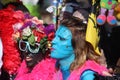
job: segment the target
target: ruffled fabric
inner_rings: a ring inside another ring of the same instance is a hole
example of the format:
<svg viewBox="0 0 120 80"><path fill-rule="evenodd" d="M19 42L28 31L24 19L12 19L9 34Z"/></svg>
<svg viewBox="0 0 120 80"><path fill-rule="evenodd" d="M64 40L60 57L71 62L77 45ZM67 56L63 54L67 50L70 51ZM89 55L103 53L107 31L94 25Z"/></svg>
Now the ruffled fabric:
<svg viewBox="0 0 120 80"><path fill-rule="evenodd" d="M3 68L10 74L15 74L20 65L21 61L19 52L17 46L17 45L13 40L12 35L14 31L13 32L13 27L11 26L17 22L21 21L23 18L23 14L22 12L16 12L12 9L10 8L6 8L8 9L4 9L0 10L0 35L3 45L3 54L4 52L3 57ZM20 13L20 15L18 14Z"/></svg>
<svg viewBox="0 0 120 80"><path fill-rule="evenodd" d="M70 75L68 79L69 80L80 80L80 76L82 75L83 71L88 70L89 69L94 71L101 75L103 75L103 71L108 71L106 67L104 66L102 66L94 61L90 60L89 60L87 61L86 61L84 65L80 68L78 70L74 70Z"/></svg>
<svg viewBox="0 0 120 80"><path fill-rule="evenodd" d="M55 72L53 80L63 80L62 73L59 69L57 72L56 70L56 74Z"/></svg>
<svg viewBox="0 0 120 80"><path fill-rule="evenodd" d="M50 58L47 58L43 60L36 65L31 72L32 73L28 73L28 69L24 60L21 65L21 66L18 71L18 73L15 79L16 80L54 80L55 72L55 63L56 61L55 60Z"/></svg>

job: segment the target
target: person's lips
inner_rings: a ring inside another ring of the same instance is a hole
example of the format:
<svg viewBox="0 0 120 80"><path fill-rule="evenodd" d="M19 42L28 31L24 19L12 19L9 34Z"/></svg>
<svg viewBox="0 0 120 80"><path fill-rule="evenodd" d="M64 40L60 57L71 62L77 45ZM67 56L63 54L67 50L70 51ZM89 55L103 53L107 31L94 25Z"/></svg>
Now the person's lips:
<svg viewBox="0 0 120 80"><path fill-rule="evenodd" d="M51 51L56 50L54 48L50 48Z"/></svg>
<svg viewBox="0 0 120 80"><path fill-rule="evenodd" d="M33 59L30 57L26 57L26 61L31 61Z"/></svg>

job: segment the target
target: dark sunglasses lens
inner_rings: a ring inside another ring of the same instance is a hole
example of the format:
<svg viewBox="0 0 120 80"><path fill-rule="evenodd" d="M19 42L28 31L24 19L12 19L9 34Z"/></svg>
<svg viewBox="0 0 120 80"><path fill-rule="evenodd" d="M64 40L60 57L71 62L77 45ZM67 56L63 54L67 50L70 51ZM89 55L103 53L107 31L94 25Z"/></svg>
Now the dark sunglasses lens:
<svg viewBox="0 0 120 80"><path fill-rule="evenodd" d="M23 41L20 41L19 43L19 47L21 51L25 51L27 47L27 43Z"/></svg>

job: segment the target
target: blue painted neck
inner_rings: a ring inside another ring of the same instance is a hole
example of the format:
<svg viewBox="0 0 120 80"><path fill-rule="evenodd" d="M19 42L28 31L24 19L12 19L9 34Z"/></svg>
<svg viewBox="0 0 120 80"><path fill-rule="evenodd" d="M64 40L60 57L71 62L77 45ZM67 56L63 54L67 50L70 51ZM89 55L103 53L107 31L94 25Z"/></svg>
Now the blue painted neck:
<svg viewBox="0 0 120 80"><path fill-rule="evenodd" d="M60 69L61 71L63 76L63 80L67 80L67 78L70 74L70 69L69 71L71 63L74 61L75 55L73 54L68 57L60 60L59 59Z"/></svg>
<svg viewBox="0 0 120 80"><path fill-rule="evenodd" d="M61 59L59 61L61 71L62 70L68 70L71 64L74 60L75 59L75 55L73 54L68 57L63 59Z"/></svg>

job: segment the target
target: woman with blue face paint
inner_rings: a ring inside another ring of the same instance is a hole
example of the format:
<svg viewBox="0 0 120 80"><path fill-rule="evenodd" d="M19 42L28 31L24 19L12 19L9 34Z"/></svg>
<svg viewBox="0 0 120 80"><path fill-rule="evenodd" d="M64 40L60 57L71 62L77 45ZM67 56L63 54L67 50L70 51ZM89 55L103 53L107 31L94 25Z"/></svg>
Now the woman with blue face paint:
<svg viewBox="0 0 120 80"><path fill-rule="evenodd" d="M99 73L101 75L107 75L111 76L107 71L106 67L100 65L100 60L99 60L101 56L100 56L94 51L93 47L90 43L85 40L86 29L87 25L86 22L87 22L86 18L87 16L87 12L83 10L80 10L80 12L78 11L75 12L72 17L65 19L64 18L61 22L61 24L58 28L56 32L55 37L52 42L51 58L52 57L57 59L56 67L57 66L59 66L59 68L62 74L62 80L94 80L95 78L94 74ZM84 15L81 13L86 13L86 16L82 16Z"/></svg>
<svg viewBox="0 0 120 80"><path fill-rule="evenodd" d="M74 50L72 42L73 36L70 29L69 30L68 26L72 26L73 27L81 25L81 20L71 17L72 18L67 19L68 17L65 19L65 17L62 21L61 19L61 24L57 30L55 36L55 37L52 42L52 46L51 57L56 58L57 60L57 65L56 63L57 67L59 63L59 67L62 73L63 79L63 80L67 80L67 79L70 74L70 69L69 71L71 63L74 61L75 57ZM82 26L81 29L82 27L86 28L86 26Z"/></svg>
<svg viewBox="0 0 120 80"><path fill-rule="evenodd" d="M72 35L69 29L63 25L60 25L60 26L57 31L55 35L55 37L53 41L52 40L53 47L52 45L51 57L56 58L58 60L56 65L58 66L58 63L60 66L59 67L61 71L63 76L63 80L66 80L69 75L70 75L70 70L69 72L70 65L74 60L75 57L73 48L71 43L72 37Z"/></svg>

